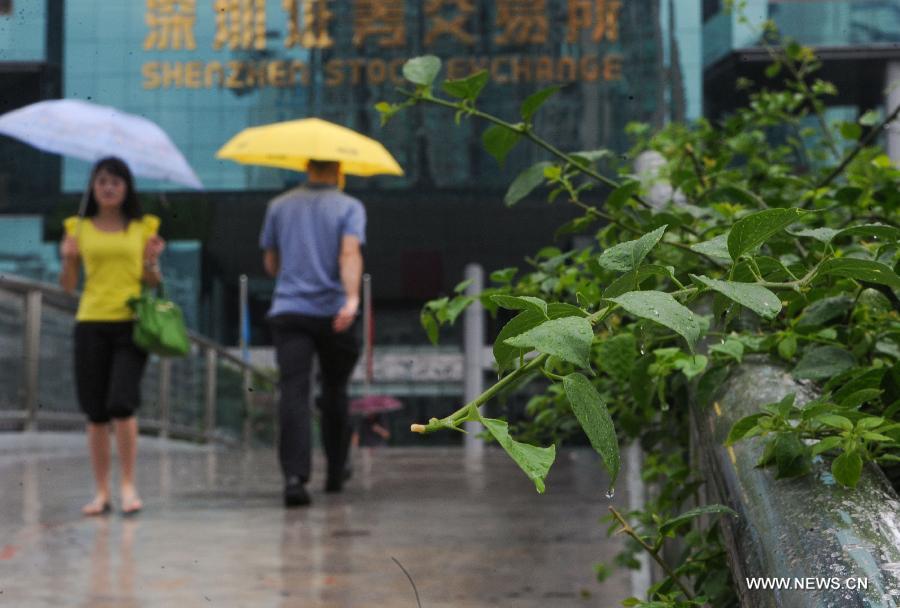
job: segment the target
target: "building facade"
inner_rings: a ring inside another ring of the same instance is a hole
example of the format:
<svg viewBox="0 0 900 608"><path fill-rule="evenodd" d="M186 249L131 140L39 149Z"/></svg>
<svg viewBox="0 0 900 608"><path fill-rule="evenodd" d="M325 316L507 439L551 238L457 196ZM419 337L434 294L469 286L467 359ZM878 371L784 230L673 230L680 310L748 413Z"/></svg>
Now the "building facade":
<svg viewBox="0 0 900 608"><path fill-rule="evenodd" d="M203 241L203 281L199 287L201 330L229 343L237 337L237 276L249 274L255 334L265 342L264 315L272 283L262 275L256 238L268 198L303 179L301 174L216 160L215 151L244 127L315 115L353 128L381 140L405 169L406 176L349 180L347 189L365 203L370 221L366 258L377 299L397 340L423 339L413 326L420 302L453 288L467 263L479 261L488 269L523 264L523 256L552 243L552 230L574 215L575 210L534 200L508 211L501 202L506 187L519 171L547 157L537 148L519 145L501 167L481 147L484 124L465 120L455 128L452 115L433 108L418 108L382 128L375 103L400 100L401 64L410 57L433 53L444 61L444 75L456 79L485 68L492 77L478 104L484 109L516 121L521 102L532 93L555 84L560 90L537 115L535 129L565 150L608 149L620 155L629 149L623 126L631 120L662 124L701 114L700 0L137 0L113 3L102 0L10 0L11 14L0 16L0 65L9 74L32 61L46 84L34 94L9 94L7 108L56 96L91 100L150 118L169 134L206 185L206 192L185 194L164 183L138 182L144 193L164 193L165 198L150 197L148 207L161 214L171 237ZM46 212L48 238L86 184L87 163L34 152L22 144L5 140L0 145L6 179L35 176L6 194L7 212ZM391 324L390 310L401 320Z"/></svg>

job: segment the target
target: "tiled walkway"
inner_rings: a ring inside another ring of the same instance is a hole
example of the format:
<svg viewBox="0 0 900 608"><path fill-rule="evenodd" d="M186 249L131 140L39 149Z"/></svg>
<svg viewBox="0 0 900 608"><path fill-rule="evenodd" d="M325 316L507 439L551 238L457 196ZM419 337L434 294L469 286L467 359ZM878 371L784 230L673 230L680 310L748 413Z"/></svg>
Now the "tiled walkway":
<svg viewBox="0 0 900 608"><path fill-rule="evenodd" d="M146 510L136 517L82 518L78 512L92 485L82 435L81 434L0 434L0 606L160 607L222 606L249 607L417 607L414 589L392 557L397 559L414 578L423 608L512 607L613 607L630 594L628 573L619 571L602 586L594 579L593 564L613 556L620 540L605 538L605 524L597 523L611 502L605 496L605 477L591 451L564 451L551 471L546 495L538 495L526 477L498 449L488 449L480 460L467 463L462 450L441 448L383 449L355 454L355 474L342 495L326 495L320 491L321 474L312 482L313 506L288 512L282 508L278 473L271 450L241 453L142 438L139 479ZM623 488L612 502L621 507L627 497Z"/></svg>

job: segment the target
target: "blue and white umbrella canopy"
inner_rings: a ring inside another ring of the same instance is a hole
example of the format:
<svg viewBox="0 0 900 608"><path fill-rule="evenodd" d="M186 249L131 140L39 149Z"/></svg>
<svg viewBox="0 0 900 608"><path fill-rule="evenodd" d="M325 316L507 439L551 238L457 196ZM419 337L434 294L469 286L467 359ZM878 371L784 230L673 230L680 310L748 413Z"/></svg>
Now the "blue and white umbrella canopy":
<svg viewBox="0 0 900 608"><path fill-rule="evenodd" d="M168 181L195 189L202 189L203 185L182 154L161 127L146 118L123 112L114 108L76 99L42 101L0 115L0 133L13 137L42 150L93 162L108 156L116 156L126 162L135 176Z"/></svg>

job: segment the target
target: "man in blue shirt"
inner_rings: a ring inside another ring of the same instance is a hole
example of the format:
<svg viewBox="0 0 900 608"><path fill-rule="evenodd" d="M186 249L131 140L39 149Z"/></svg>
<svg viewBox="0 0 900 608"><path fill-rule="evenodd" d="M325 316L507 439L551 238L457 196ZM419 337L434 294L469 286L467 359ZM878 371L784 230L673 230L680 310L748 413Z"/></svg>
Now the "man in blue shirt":
<svg viewBox="0 0 900 608"><path fill-rule="evenodd" d="M280 374L279 418L280 422L279 457L285 481L284 505L291 507L309 504L310 498L305 488L311 469L310 378L314 354L319 356L321 375L320 425L327 462L326 492L341 492L351 430L349 419L347 386L359 354L356 319L360 303L359 291L363 266L361 247L365 241L366 214L362 203L338 190L340 167L338 162L310 160L307 184L289 191L270 201L260 239L266 272L277 279L269 316Z"/></svg>

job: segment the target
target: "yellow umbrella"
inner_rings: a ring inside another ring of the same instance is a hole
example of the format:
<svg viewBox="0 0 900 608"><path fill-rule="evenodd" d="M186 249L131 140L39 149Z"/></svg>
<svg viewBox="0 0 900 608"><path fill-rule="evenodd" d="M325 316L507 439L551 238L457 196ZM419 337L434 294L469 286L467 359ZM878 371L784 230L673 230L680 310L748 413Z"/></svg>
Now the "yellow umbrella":
<svg viewBox="0 0 900 608"><path fill-rule="evenodd" d="M248 128L237 134L215 153L217 158L229 159L244 164L269 166L306 172L308 160L340 161L343 173L361 176L368 176L380 174L403 175L403 170L381 143L345 127L316 118L307 118Z"/></svg>

